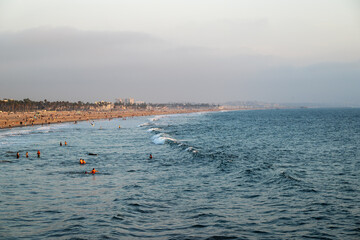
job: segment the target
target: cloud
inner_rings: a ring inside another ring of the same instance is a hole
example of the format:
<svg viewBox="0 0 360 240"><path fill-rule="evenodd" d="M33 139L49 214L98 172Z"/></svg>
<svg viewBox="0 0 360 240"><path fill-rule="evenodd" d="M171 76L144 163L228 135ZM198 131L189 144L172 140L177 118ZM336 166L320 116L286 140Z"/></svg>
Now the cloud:
<svg viewBox="0 0 360 240"><path fill-rule="evenodd" d="M177 45L145 33L124 32L82 31L70 28L39 28L16 32L0 32L0 97L23 99L27 97L36 100L40 99L81 101L112 100L118 97L126 97L131 96L142 100L156 102L181 101L210 102L221 102L233 100L291 101L340 101L360 102L356 89L359 76L359 63L337 63L295 68L288 62L274 56L266 56L257 54L234 54L204 47Z"/></svg>

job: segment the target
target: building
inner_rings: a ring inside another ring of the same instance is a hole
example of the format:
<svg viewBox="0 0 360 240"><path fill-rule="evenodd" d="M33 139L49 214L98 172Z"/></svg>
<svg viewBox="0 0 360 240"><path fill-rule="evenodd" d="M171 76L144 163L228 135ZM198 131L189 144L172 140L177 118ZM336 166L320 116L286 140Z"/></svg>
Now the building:
<svg viewBox="0 0 360 240"><path fill-rule="evenodd" d="M115 98L115 103L120 103L120 104L124 102L123 99L119 98L117 98L116 100Z"/></svg>
<svg viewBox="0 0 360 240"><path fill-rule="evenodd" d="M114 104L110 102L102 101L98 102L95 102L96 106L97 104L96 109L99 110L110 110L114 108Z"/></svg>
<svg viewBox="0 0 360 240"><path fill-rule="evenodd" d="M124 98L126 99L117 98L116 100L115 98L115 103L117 103L131 105L135 104L135 102L134 98Z"/></svg>
<svg viewBox="0 0 360 240"><path fill-rule="evenodd" d="M134 98L126 98L125 100L124 98L124 103L127 104L134 104L135 102Z"/></svg>

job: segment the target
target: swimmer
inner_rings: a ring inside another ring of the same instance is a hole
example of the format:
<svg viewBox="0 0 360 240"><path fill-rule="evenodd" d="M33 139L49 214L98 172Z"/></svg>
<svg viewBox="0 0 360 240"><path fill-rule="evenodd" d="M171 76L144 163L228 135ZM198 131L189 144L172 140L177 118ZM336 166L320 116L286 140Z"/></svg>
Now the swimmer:
<svg viewBox="0 0 360 240"><path fill-rule="evenodd" d="M150 154L149 159L152 159L152 154Z"/></svg>
<svg viewBox="0 0 360 240"><path fill-rule="evenodd" d="M95 168L93 168L91 172L89 173L94 174L99 171L95 170Z"/></svg>
<svg viewBox="0 0 360 240"><path fill-rule="evenodd" d="M82 164L86 164L86 161L84 159L80 159L79 163Z"/></svg>
<svg viewBox="0 0 360 240"><path fill-rule="evenodd" d="M60 146L62 146L62 142L60 142Z"/></svg>
<svg viewBox="0 0 360 240"><path fill-rule="evenodd" d="M17 158L21 157L20 156L18 151L17 154Z"/></svg>
<svg viewBox="0 0 360 240"><path fill-rule="evenodd" d="M26 158L30 157L29 156L27 151L26 154Z"/></svg>
<svg viewBox="0 0 360 240"><path fill-rule="evenodd" d="M38 149L37 153L38 159L40 156L40 151Z"/></svg>

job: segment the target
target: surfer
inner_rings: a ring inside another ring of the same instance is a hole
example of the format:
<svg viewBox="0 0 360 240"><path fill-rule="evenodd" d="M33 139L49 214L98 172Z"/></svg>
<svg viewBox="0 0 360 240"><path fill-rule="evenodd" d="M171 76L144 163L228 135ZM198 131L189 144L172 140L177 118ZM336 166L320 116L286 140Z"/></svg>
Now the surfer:
<svg viewBox="0 0 360 240"><path fill-rule="evenodd" d="M40 151L38 149L37 154L38 158L40 158Z"/></svg>

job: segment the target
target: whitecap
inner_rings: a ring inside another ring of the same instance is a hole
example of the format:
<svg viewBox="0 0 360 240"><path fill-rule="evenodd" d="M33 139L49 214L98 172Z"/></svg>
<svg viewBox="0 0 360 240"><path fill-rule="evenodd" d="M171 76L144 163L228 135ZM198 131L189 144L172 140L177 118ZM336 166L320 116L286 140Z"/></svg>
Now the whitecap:
<svg viewBox="0 0 360 240"><path fill-rule="evenodd" d="M144 123L137 126L140 127L151 125L150 124L149 122L148 122L146 123Z"/></svg>
<svg viewBox="0 0 360 240"><path fill-rule="evenodd" d="M176 139L171 138L162 133L158 133L160 134L157 134L152 137L152 141L156 144L158 145L162 145L166 143L167 142L171 142L176 143Z"/></svg>
<svg viewBox="0 0 360 240"><path fill-rule="evenodd" d="M14 136L25 135L30 134L32 130L10 130L12 131L8 131L0 133L0 137L5 137Z"/></svg>
<svg viewBox="0 0 360 240"><path fill-rule="evenodd" d="M162 130L159 128L151 128L147 130L147 132L160 131Z"/></svg>
<svg viewBox="0 0 360 240"><path fill-rule="evenodd" d="M41 126L43 127L39 127L35 130L41 131L45 130L46 132L46 130L50 130L50 127L48 126Z"/></svg>
<svg viewBox="0 0 360 240"><path fill-rule="evenodd" d="M189 147L184 150L190 152L194 153L198 153L198 151L193 147Z"/></svg>
<svg viewBox="0 0 360 240"><path fill-rule="evenodd" d="M160 116L156 116L152 118L148 119L151 121L157 121L164 117L164 115Z"/></svg>

